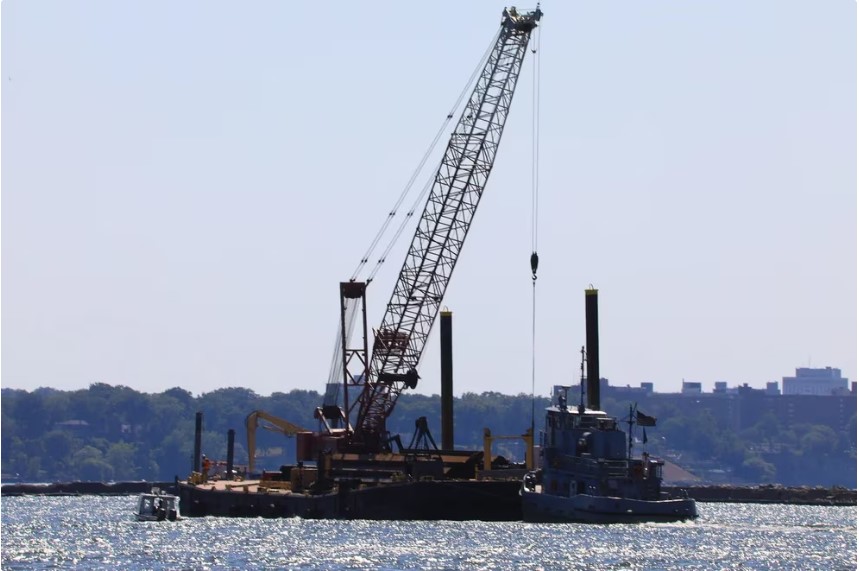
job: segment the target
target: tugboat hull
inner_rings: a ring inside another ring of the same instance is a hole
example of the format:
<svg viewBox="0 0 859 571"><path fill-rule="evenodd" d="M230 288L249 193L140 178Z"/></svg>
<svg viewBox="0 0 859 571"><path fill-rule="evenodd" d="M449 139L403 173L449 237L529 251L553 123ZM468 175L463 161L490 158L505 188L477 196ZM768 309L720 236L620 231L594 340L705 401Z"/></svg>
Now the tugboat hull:
<svg viewBox="0 0 859 571"><path fill-rule="evenodd" d="M697 517L696 502L692 499L642 500L607 496L598 496L583 494L567 497L545 494L535 491L522 490L523 519L528 522L574 522L611 524L616 523L665 522L685 521Z"/></svg>

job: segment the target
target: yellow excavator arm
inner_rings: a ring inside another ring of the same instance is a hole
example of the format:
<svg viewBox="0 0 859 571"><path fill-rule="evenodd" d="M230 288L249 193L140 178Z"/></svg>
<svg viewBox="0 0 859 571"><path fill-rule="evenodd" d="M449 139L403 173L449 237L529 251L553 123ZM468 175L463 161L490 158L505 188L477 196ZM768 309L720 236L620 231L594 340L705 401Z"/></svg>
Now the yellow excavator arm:
<svg viewBox="0 0 859 571"><path fill-rule="evenodd" d="M256 430L259 426L266 429L281 433L289 437L295 436L298 432L309 432L309 431L286 420L275 416L261 410L256 410L249 414L246 418L247 441L248 455L249 459L248 464L248 471L253 473L255 462L255 456L256 446L255 442ZM261 424L260 425L260 421L265 421Z"/></svg>

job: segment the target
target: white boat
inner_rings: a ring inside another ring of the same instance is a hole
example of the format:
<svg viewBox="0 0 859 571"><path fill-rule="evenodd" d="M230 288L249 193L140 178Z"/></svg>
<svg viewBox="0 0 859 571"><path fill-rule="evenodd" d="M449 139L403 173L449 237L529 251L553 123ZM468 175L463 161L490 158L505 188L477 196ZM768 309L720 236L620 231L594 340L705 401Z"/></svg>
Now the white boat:
<svg viewBox="0 0 859 571"><path fill-rule="evenodd" d="M178 496L162 492L159 488L153 488L150 493L143 493L139 495L136 514L137 521L165 521L163 520L175 521L181 519L179 508L179 500Z"/></svg>

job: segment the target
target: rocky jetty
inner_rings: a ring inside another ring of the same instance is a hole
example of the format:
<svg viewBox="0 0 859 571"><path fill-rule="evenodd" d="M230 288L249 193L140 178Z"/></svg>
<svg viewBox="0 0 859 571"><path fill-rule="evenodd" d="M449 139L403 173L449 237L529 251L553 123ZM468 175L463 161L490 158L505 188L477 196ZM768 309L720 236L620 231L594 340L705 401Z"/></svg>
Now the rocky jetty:
<svg viewBox="0 0 859 571"><path fill-rule="evenodd" d="M666 486L662 489L672 495L681 496L685 494L699 502L754 503L776 503L806 505L825 505L856 506L856 490L839 487L788 487L776 485L743 486L721 485L697 485L695 486Z"/></svg>
<svg viewBox="0 0 859 571"><path fill-rule="evenodd" d="M0 488L0 495L5 496L40 495L51 496L98 495L125 495L149 492L154 486L168 492L175 489L175 482L159 482L133 481L131 482L112 482L108 483L96 482L67 482L40 484L25 483L3 484Z"/></svg>

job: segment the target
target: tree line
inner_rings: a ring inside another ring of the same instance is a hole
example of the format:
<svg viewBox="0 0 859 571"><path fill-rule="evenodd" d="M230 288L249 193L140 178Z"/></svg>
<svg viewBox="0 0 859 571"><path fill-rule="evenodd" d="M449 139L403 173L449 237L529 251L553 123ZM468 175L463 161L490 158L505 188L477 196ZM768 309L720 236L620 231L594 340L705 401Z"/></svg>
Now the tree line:
<svg viewBox="0 0 859 571"><path fill-rule="evenodd" d="M124 386L96 383L75 392L41 388L31 391L3 388L0 397L0 459L4 476L16 475L25 481L113 481L135 480L166 481L187 476L193 467L195 412L203 412L202 450L211 458L226 459L227 430L235 430L235 464L247 464L244 421L249 412L260 409L310 430L319 429L312 412L322 403L322 395L314 391L295 390L262 396L247 388L223 388L196 396L179 387L153 394L139 392ZM856 486L856 423L839 431L820 425L785 426L773 415L766 416L755 426L738 433L718 424L709 412L691 417L682 410L655 402L648 402L648 414L659 418L657 426L646 429L647 443L640 427L633 430L636 452L644 449L697 471L724 474L725 480L735 483L781 483L793 485L831 485ZM549 398L488 392L466 393L454 400L456 448L482 450L484 428L490 428L495 435L521 435L534 423L538 436ZM440 398L436 395L402 394L387 424L389 432L400 435L404 446L411 442L417 418L426 416L431 433L440 446ZM294 461L295 440L272 432L257 430L257 467L271 469ZM518 462L524 460L524 444L518 440L503 440L494 445L493 452ZM629 403L604 398L602 408L622 421L629 415Z"/></svg>

